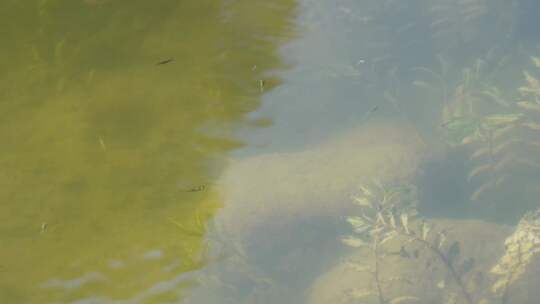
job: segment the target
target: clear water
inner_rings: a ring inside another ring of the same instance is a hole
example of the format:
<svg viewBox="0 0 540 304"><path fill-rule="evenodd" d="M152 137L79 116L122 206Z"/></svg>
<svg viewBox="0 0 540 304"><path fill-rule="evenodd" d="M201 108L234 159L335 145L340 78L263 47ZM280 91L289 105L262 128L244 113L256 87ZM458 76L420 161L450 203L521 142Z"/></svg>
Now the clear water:
<svg viewBox="0 0 540 304"><path fill-rule="evenodd" d="M0 49L0 130L4 144L0 152L0 303L310 303L537 303L538 261L520 257L523 274L511 267L508 288L492 290L503 275L490 272L505 256L504 243L526 212L538 210L538 111L518 104L523 101L539 102L533 77L540 78L533 56L540 57L538 25L540 6L531 0L487 1L276 0L272 1L216 0L179 1L61 0L0 1L2 45ZM382 256L374 257L372 247L350 248L341 239L353 233L347 218L364 212L351 198L362 194L361 184L380 187L412 186L418 220L410 218L412 231L425 220L432 226L429 243L444 233L449 240L437 248L453 265L449 268L437 258L437 253L406 236L381 247ZM376 276L345 267L349 261L381 265ZM495 137L503 127L511 127L511 135ZM540 240L533 228L527 241ZM540 241L526 254L535 257ZM391 283L394 278L414 283Z"/></svg>

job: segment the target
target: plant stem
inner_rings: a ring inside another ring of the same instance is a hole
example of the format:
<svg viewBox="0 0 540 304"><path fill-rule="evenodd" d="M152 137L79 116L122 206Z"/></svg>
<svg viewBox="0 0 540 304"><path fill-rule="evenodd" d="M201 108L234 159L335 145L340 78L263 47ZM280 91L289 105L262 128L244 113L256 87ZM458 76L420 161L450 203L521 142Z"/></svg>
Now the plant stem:
<svg viewBox="0 0 540 304"><path fill-rule="evenodd" d="M468 304L473 304L473 300L471 295L467 289L464 283L452 264L445 255L440 249L429 242L425 240L403 230L386 225L390 229L391 229L404 236L423 245L423 246L427 248L435 254L443 263L449 270L451 275L461 291Z"/></svg>
<svg viewBox="0 0 540 304"><path fill-rule="evenodd" d="M378 295L379 303L382 304L386 304L383 293L379 277L379 265L378 244L378 238L375 238L373 246L373 252L375 260L375 265L373 273L376 285Z"/></svg>
<svg viewBox="0 0 540 304"><path fill-rule="evenodd" d="M434 246L430 243L422 239L414 238L414 240L422 243L438 256L446 266L449 270L452 276L456 282L466 300L468 304L473 304L472 296L471 295L466 288L461 278L455 269L452 264L444 254L438 248Z"/></svg>

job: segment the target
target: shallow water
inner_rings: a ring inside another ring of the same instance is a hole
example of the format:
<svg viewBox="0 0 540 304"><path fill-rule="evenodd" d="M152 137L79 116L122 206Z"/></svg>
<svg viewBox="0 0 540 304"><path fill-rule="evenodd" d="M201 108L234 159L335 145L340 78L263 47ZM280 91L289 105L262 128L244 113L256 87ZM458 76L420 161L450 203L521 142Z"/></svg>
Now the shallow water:
<svg viewBox="0 0 540 304"><path fill-rule="evenodd" d="M486 145L488 115L508 115L522 111L515 103L525 98L518 88L528 84L523 70L539 76L529 56L540 56L537 39L522 18L534 16L534 4L528 0L498 1L356 1L352 0L198 1L43 0L22 2L6 1L0 4L2 31L8 42L0 51L0 131L3 137L0 203L0 303L354 303L364 297L365 303L381 303L381 295L359 293L374 291L371 277L352 272L345 265L351 258L369 263L374 259L368 252L346 246L340 239L353 231L346 217L363 212L352 200L363 192L359 185L412 187L418 214L449 239L440 250L463 248L452 256L460 265L477 261L463 276L472 299L502 303L487 283L479 284L479 275L495 282L488 270L504 252L502 244L524 213L538 209L537 133L525 128L539 118L529 112L515 126L513 136L533 148L490 139L488 160L472 156ZM423 286L383 285L387 299L413 292L419 300L403 299L394 303L469 303L452 276L426 266L425 272L413 274ZM390 243L381 276L409 275L434 260L420 248ZM525 304L535 299L533 287L540 279L532 268L505 296ZM461 129L451 129L450 120L465 117L470 123ZM488 163L490 172L473 170ZM466 134L478 136L465 145ZM410 255L419 250L416 260L402 258Z"/></svg>
<svg viewBox="0 0 540 304"><path fill-rule="evenodd" d="M236 128L256 123L244 115L260 105L259 79L267 78L267 91L276 82L269 73L284 66L276 47L292 37L295 6L292 1L274 1L270 4L247 1L45 1L3 1L0 5L3 42L0 61L0 130L3 143L0 200L0 303L163 303L183 298L185 289L194 284L193 280L182 275L206 264L203 239L207 223L222 203L216 192L215 180L226 163L229 152L243 144L233 133Z"/></svg>

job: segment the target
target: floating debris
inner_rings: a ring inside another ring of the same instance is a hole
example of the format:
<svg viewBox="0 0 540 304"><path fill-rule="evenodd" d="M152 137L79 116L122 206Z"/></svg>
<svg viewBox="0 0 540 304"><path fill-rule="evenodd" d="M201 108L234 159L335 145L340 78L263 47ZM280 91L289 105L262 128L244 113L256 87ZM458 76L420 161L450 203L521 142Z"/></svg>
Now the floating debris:
<svg viewBox="0 0 540 304"><path fill-rule="evenodd" d="M106 150L106 146L102 137L99 137L99 142L101 147L104 151Z"/></svg>
<svg viewBox="0 0 540 304"><path fill-rule="evenodd" d="M48 223L47 222L43 222L41 225L40 234L44 234L47 230L48 226Z"/></svg>

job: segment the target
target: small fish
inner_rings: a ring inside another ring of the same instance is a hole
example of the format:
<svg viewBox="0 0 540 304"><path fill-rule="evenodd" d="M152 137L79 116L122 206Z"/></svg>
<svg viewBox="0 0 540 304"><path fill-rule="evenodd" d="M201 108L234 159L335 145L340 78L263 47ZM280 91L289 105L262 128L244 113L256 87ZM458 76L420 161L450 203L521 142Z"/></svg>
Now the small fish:
<svg viewBox="0 0 540 304"><path fill-rule="evenodd" d="M197 192L202 191L206 189L206 185L201 185L191 188L185 190L185 192Z"/></svg>
<svg viewBox="0 0 540 304"><path fill-rule="evenodd" d="M379 106L377 105L374 106L367 111L362 118L361 121L367 121L367 119L369 119L371 115L372 114L378 110Z"/></svg>
<svg viewBox="0 0 540 304"><path fill-rule="evenodd" d="M171 62L174 61L174 58L168 58L170 59L163 60L155 64L158 65L163 65Z"/></svg>

